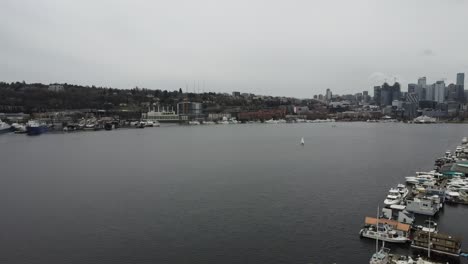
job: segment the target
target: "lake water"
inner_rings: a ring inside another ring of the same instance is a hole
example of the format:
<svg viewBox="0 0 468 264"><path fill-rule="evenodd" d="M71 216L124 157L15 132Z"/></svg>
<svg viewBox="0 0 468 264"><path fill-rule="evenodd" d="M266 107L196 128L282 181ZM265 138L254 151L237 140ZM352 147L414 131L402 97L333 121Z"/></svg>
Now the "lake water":
<svg viewBox="0 0 468 264"><path fill-rule="evenodd" d="M375 241L359 238L358 234L366 216L375 216L378 203L382 204L388 190L416 171L432 169L434 160L448 149L453 150L468 133L468 125L423 125L363 123L322 123L318 124L251 124L204 126L166 126L154 128L42 135L35 137L13 134L0 136L0 191L1 263L201 263L205 264L264 263L367 263L375 248ZM464 249L468 249L468 206L446 207L438 219L440 231L465 237ZM406 252L402 247L391 247L400 252ZM302 136L305 140L305 147L299 145Z"/></svg>

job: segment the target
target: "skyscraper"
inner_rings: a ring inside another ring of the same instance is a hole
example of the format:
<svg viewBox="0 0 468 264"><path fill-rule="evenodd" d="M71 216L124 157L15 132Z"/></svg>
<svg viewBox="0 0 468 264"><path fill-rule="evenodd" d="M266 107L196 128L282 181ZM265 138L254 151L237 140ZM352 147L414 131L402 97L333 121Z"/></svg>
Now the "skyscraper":
<svg viewBox="0 0 468 264"><path fill-rule="evenodd" d="M443 103L445 100L445 89L446 91L445 82L443 81L437 81L434 85L434 101L438 102L439 103Z"/></svg>
<svg viewBox="0 0 468 264"><path fill-rule="evenodd" d="M426 77L420 77L418 80L418 85L423 86L427 85L426 84Z"/></svg>
<svg viewBox="0 0 468 264"><path fill-rule="evenodd" d="M417 84L411 83L409 84L408 85L408 93L415 93L416 91Z"/></svg>
<svg viewBox="0 0 468 264"><path fill-rule="evenodd" d="M425 91L426 89L426 95L425 100L430 101L434 101L435 85L433 84L431 85L426 85Z"/></svg>
<svg viewBox="0 0 468 264"><path fill-rule="evenodd" d="M465 103L464 83L464 79L465 79L464 73L457 73L456 88L457 86L457 102L461 103Z"/></svg>
<svg viewBox="0 0 468 264"><path fill-rule="evenodd" d="M380 104L381 106L385 106L392 105L393 100L400 100L401 94L400 84L397 81L395 84L391 86L387 83L383 83L381 90L381 97Z"/></svg>
<svg viewBox="0 0 468 264"><path fill-rule="evenodd" d="M456 85L460 85L464 86L464 80L465 78L464 73L457 73Z"/></svg>
<svg viewBox="0 0 468 264"><path fill-rule="evenodd" d="M373 99L376 105L380 105L381 101L381 87L379 86L374 86L374 95Z"/></svg>
<svg viewBox="0 0 468 264"><path fill-rule="evenodd" d="M426 77L420 77L418 80L418 85L417 83L416 89L415 91L418 96L419 99L421 100L425 100L426 98L426 92L427 94L426 87L427 89Z"/></svg>
<svg viewBox="0 0 468 264"><path fill-rule="evenodd" d="M328 87L326 90L326 99L327 101L331 101L332 97L332 93L330 89Z"/></svg>

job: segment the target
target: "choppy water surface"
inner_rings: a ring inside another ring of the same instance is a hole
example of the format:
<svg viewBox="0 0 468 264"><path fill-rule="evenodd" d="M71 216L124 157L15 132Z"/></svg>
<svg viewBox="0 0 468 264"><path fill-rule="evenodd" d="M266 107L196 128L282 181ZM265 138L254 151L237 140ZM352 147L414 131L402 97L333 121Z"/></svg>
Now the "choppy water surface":
<svg viewBox="0 0 468 264"><path fill-rule="evenodd" d="M0 136L0 177L1 211L0 262L5 263L241 263L367 263L375 247L373 240L359 239L358 234L366 215L375 216L378 203L382 204L388 189L416 171L432 169L434 159L449 149L453 150L468 133L468 125L426 125L342 123L324 124L248 124L187 127L180 126L62 134L47 134L36 137L10 134ZM468 227L464 219L468 219L468 207L447 207L438 219L441 231L465 237L464 249L468 248ZM305 147L299 145L301 136L305 139Z"/></svg>

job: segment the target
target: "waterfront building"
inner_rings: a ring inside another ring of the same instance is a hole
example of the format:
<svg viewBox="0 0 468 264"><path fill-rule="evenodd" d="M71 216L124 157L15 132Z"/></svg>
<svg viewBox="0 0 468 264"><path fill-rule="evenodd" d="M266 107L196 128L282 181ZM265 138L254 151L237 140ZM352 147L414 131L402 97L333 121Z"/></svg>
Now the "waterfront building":
<svg viewBox="0 0 468 264"><path fill-rule="evenodd" d="M232 94L232 96L236 97L240 97L241 93L236 91L233 91Z"/></svg>
<svg viewBox="0 0 468 264"><path fill-rule="evenodd" d="M212 121L226 120L230 120L232 118L231 113L209 113L207 119L207 120Z"/></svg>
<svg viewBox="0 0 468 264"><path fill-rule="evenodd" d="M177 112L180 117L181 115L181 119L186 120L184 119L190 120L203 118L202 104L198 102L194 102L184 101L183 102L179 102L177 105Z"/></svg>
<svg viewBox="0 0 468 264"><path fill-rule="evenodd" d="M142 119L145 120L151 121L166 122L179 122L180 118L178 114L173 110L173 107L169 108L170 107L162 107L162 112L159 106L158 107L156 112L156 109L151 110L146 113L142 113Z"/></svg>
<svg viewBox="0 0 468 264"><path fill-rule="evenodd" d="M294 114L302 115L305 114L309 113L309 111L310 111L308 106L294 106L294 111L293 109Z"/></svg>
<svg viewBox="0 0 468 264"><path fill-rule="evenodd" d="M260 120L264 120L277 119L284 118L286 115L286 109L262 109L264 110L246 112L242 112L238 113L238 119L241 121Z"/></svg>

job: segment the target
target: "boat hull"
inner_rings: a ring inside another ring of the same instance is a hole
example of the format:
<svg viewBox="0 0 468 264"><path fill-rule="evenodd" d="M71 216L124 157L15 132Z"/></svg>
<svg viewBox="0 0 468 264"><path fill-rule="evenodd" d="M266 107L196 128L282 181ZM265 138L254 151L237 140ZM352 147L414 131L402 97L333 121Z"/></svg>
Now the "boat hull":
<svg viewBox="0 0 468 264"><path fill-rule="evenodd" d="M37 127L27 127L26 130L27 134L30 135L39 135L48 131L48 128L45 126L39 126Z"/></svg>
<svg viewBox="0 0 468 264"><path fill-rule="evenodd" d="M396 243L403 244L409 242L409 239L401 237L399 238L391 238L387 236L383 236L379 235L378 238L379 240L391 243ZM361 230L360 235L362 237L373 239L377 239L377 236L375 235L369 234L363 230Z"/></svg>
<svg viewBox="0 0 468 264"><path fill-rule="evenodd" d="M7 129L2 129L0 130L0 134L4 134L7 133L12 132L12 129L10 128L5 128Z"/></svg>

